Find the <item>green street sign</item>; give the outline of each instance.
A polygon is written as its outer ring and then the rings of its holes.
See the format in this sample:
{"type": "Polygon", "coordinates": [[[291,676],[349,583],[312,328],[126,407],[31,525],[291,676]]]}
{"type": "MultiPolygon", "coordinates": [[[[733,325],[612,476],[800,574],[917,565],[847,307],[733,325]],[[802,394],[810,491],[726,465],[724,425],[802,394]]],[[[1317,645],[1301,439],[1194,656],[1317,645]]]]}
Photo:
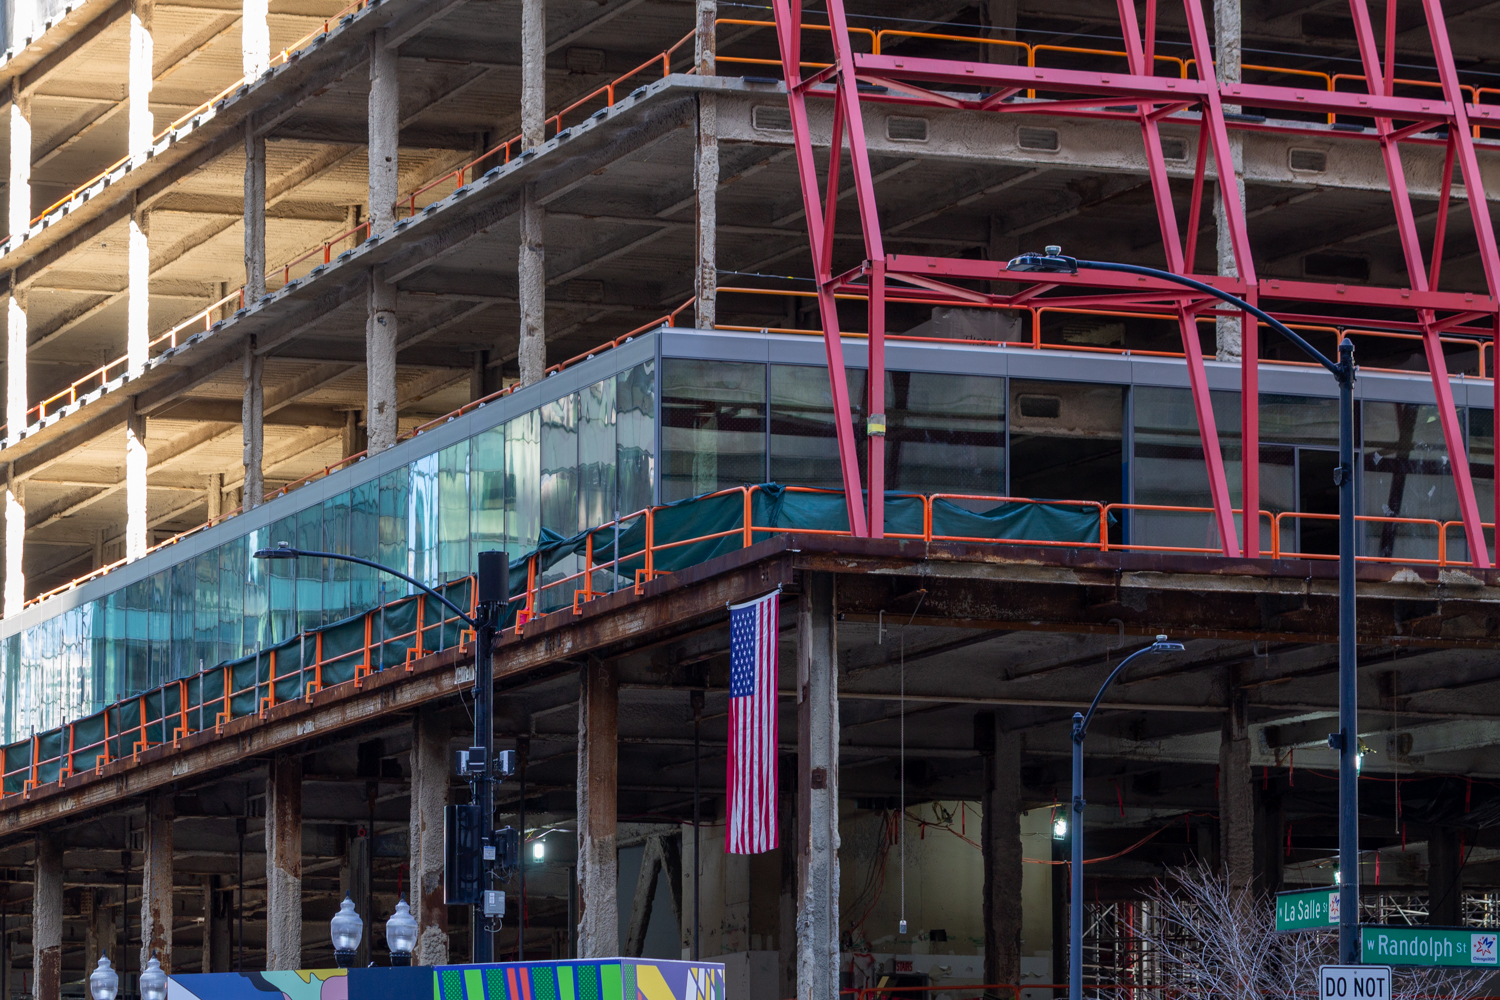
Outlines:
{"type": "Polygon", "coordinates": [[[1361,958],[1364,963],[1394,965],[1477,967],[1497,967],[1497,931],[1493,929],[1452,929],[1409,926],[1361,926],[1361,958]]]}
{"type": "Polygon", "coordinates": [[[1297,890],[1277,893],[1276,901],[1275,930],[1280,931],[1323,930],[1336,926],[1338,919],[1337,888],[1318,888],[1306,890],[1297,890]]]}

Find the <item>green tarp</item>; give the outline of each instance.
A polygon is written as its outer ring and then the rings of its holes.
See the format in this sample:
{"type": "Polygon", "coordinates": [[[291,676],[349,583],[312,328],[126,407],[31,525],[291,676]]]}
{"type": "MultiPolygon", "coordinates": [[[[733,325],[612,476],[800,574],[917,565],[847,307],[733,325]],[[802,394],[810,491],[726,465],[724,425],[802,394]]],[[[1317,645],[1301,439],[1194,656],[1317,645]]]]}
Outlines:
{"type": "MultiPolygon", "coordinates": [[[[94,768],[106,745],[111,760],[133,754],[142,737],[152,746],[170,742],[184,726],[192,732],[213,728],[224,711],[226,671],[230,682],[230,718],[256,714],[273,692],[276,703],[301,699],[314,681],[320,638],[324,687],[352,679],[366,640],[363,613],[307,632],[178,682],[129,698],[74,723],[73,748],[64,745],[65,729],[52,729],[37,736],[38,781],[56,781],[67,756],[73,774],[94,768]]],[[[975,512],[942,499],[931,501],[933,538],[1089,543],[1099,541],[1098,509],[1067,504],[1012,502],[975,512]]],[[[540,545],[510,564],[511,595],[524,594],[528,580],[528,560],[535,554],[539,580],[560,579],[578,571],[591,539],[597,591],[629,587],[645,564],[647,521],[642,515],[620,525],[593,529],[565,538],[543,528],[540,545]]],[[[672,573],[743,547],[745,499],[737,493],[696,497],[659,508],[653,514],[654,569],[672,573]]],[[[370,640],[377,644],[375,671],[401,666],[416,642],[418,606],[423,604],[421,648],[428,653],[457,645],[464,625],[438,602],[407,597],[378,609],[370,626],[370,640]]],[[[847,513],[842,492],[804,492],[768,482],[751,493],[753,542],[785,530],[848,531],[847,513]]],[[[887,535],[925,537],[923,497],[888,492],[885,510],[887,535]]],[[[4,793],[20,792],[30,773],[32,741],[28,739],[3,747],[4,793]]],[[[538,606],[545,611],[570,604],[579,581],[551,588],[538,606]]],[[[470,606],[470,581],[465,579],[438,589],[462,609],[470,606]]],[[[521,601],[512,601],[506,623],[512,623],[521,601]]]]}

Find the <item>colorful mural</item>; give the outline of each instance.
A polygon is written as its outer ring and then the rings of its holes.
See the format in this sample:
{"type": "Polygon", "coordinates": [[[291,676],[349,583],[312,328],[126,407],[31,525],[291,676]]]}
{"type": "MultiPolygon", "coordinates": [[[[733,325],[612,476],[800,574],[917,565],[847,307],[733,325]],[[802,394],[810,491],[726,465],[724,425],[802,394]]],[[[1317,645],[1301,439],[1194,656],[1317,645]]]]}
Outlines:
{"type": "Polygon", "coordinates": [[[723,964],[646,959],[612,958],[608,959],[400,968],[381,967],[344,970],[312,970],[174,975],[169,980],[168,1000],[725,1000],[723,964]]]}

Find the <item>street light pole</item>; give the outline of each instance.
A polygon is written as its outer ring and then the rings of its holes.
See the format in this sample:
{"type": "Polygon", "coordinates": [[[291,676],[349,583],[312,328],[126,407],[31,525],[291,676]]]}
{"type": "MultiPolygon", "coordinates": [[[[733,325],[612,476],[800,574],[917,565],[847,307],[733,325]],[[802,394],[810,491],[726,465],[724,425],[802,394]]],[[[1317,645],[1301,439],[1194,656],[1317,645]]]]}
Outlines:
{"type": "MultiPolygon", "coordinates": [[[[1082,260],[1062,255],[1060,247],[1048,246],[1044,254],[1024,254],[1008,262],[1007,271],[1077,274],[1080,269],[1121,272],[1156,278],[1193,289],[1224,301],[1258,318],[1290,341],[1334,376],[1339,386],[1339,465],[1333,477],[1339,490],[1338,616],[1339,628],[1339,733],[1329,734],[1328,745],[1339,752],[1339,960],[1343,965],[1361,962],[1358,935],[1359,905],[1358,794],[1358,703],[1355,571],[1356,549],[1353,388],[1357,373],[1352,342],[1341,336],[1337,361],[1332,361],[1297,333],[1255,305],[1202,281],[1165,270],[1130,264],[1082,260]]],[[[1258,530],[1258,512],[1245,511],[1245,531],[1258,530]]],[[[1252,357],[1241,363],[1257,363],[1252,357]]]]}
{"type": "MultiPolygon", "coordinates": [[[[350,555],[294,548],[282,541],[276,548],[258,550],[253,554],[256,559],[281,559],[314,558],[348,562],[372,568],[403,580],[444,605],[476,634],[473,686],[475,733],[472,752],[482,756],[482,771],[469,773],[473,799],[482,821],[481,837],[484,843],[490,843],[494,824],[493,675],[492,653],[497,624],[508,599],[508,557],[501,551],[480,551],[476,617],[471,616],[438,591],[413,577],[370,560],[350,555]]],[[[482,901],[474,906],[473,960],[477,963],[493,962],[493,935],[489,931],[482,901]]],[[[481,863],[486,874],[492,869],[492,862],[481,863]]],[[[524,910],[519,919],[524,922],[524,910]]]]}
{"type": "Polygon", "coordinates": [[[1112,671],[1098,690],[1086,713],[1075,713],[1071,735],[1072,745],[1072,782],[1071,815],[1069,833],[1071,844],[1070,888],[1069,1000],[1082,1000],[1082,949],[1084,896],[1083,891],[1083,816],[1085,804],[1083,789],[1083,744],[1091,721],[1105,692],[1130,663],[1144,654],[1180,651],[1185,647],[1180,643],[1168,641],[1166,635],[1158,635],[1154,643],[1129,655],[1112,671]]]}

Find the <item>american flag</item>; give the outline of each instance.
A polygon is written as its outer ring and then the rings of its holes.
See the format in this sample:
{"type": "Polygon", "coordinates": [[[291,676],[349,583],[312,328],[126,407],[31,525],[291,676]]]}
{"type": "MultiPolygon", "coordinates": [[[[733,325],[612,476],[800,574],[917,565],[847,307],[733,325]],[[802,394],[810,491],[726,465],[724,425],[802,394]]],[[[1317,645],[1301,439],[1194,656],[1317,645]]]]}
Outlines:
{"type": "Polygon", "coordinates": [[[726,825],[726,852],[741,854],[761,853],[779,847],[777,823],[777,678],[778,590],[753,601],[731,607],[731,660],[729,702],[729,737],[727,777],[728,821],[726,825]]]}

